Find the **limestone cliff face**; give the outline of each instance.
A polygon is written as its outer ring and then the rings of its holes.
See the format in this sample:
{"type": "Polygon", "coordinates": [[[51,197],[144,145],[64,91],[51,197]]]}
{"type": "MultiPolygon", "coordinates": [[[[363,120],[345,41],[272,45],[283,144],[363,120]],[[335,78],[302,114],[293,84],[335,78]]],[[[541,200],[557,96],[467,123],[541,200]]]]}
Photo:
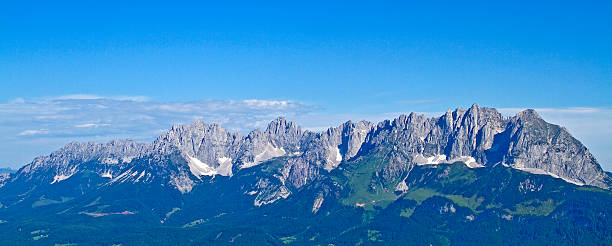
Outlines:
{"type": "Polygon", "coordinates": [[[156,179],[168,183],[183,192],[188,192],[206,176],[212,177],[219,175],[231,177],[242,169],[254,167],[276,158],[283,163],[275,178],[279,182],[267,182],[265,188],[286,197],[290,191],[286,186],[301,187],[344,164],[351,165],[352,161],[369,154],[378,154],[384,157],[386,164],[381,173],[382,179],[391,180],[398,179],[416,165],[461,161],[474,168],[500,164],[531,172],[553,175],[574,183],[609,188],[610,178],[602,169],[589,151],[563,128],[546,122],[532,110],[526,110],[508,119],[492,108],[479,107],[476,103],[468,109],[449,110],[443,116],[431,118],[413,113],[375,124],[366,121],[346,123],[319,133],[304,131],[294,123],[281,118],[272,121],[265,130],[255,130],[245,136],[225,130],[219,125],[197,121],[192,124],[176,126],[150,144],[127,141],[113,141],[105,144],[85,143],[72,143],[48,156],[39,157],[16,173],[4,178],[4,183],[19,179],[23,180],[36,179],[43,183],[61,182],[75,173],[85,169],[109,178],[109,182],[139,181],[156,179]],[[273,183],[282,184],[273,190],[273,183]]]}
{"type": "Polygon", "coordinates": [[[84,164],[93,163],[98,164],[88,168],[92,168],[101,175],[119,170],[124,166],[132,162],[133,160],[149,154],[151,149],[150,144],[138,143],[129,140],[123,141],[116,140],[106,143],[70,143],[47,156],[41,156],[36,158],[29,164],[21,168],[18,172],[11,176],[14,178],[20,178],[29,180],[33,179],[45,182],[58,182],[71,176],[75,173],[86,168],[84,164]]]}
{"type": "Polygon", "coordinates": [[[609,178],[601,168],[596,160],[586,147],[573,137],[569,133],[565,128],[545,122],[534,110],[526,110],[511,118],[501,139],[497,141],[496,146],[500,146],[498,151],[503,151],[502,162],[519,169],[524,169],[528,170],[533,169],[540,170],[572,181],[579,184],[585,184],[603,187],[607,187],[606,183],[609,178]]]}
{"type": "Polygon", "coordinates": [[[574,183],[591,185],[608,188],[609,177],[605,174],[596,160],[582,144],[568,133],[566,129],[546,122],[533,110],[526,110],[513,117],[505,118],[493,108],[482,108],[475,104],[468,110],[458,109],[436,118],[428,118],[414,114],[403,115],[392,121],[385,121],[378,124],[366,141],[367,149],[387,149],[392,157],[386,173],[392,174],[394,170],[409,170],[410,165],[421,162],[451,162],[457,160],[475,162],[474,166],[502,164],[526,171],[553,175],[574,183]],[[430,161],[426,157],[435,157],[430,161]]]}

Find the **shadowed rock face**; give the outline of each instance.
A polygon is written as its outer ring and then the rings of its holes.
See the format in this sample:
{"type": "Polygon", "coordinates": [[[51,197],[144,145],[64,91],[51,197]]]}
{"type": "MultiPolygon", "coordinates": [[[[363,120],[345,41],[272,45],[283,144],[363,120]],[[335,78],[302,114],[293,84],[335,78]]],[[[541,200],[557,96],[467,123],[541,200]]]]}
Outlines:
{"type": "Polygon", "coordinates": [[[348,163],[365,155],[374,153],[385,156],[387,163],[382,172],[382,179],[393,180],[409,172],[414,165],[445,162],[464,161],[474,167],[501,164],[528,171],[553,175],[574,183],[592,185],[608,189],[610,180],[589,151],[563,128],[546,122],[533,110],[526,110],[511,118],[503,117],[496,109],[480,107],[475,104],[468,109],[450,110],[440,117],[430,118],[413,113],[375,124],[366,121],[348,122],[320,133],[304,131],[294,123],[281,118],[272,121],[264,131],[256,130],[245,136],[227,131],[217,124],[207,124],[201,121],[188,125],[175,126],[151,144],[137,143],[129,141],[115,141],[104,144],[72,143],[48,156],[37,158],[9,178],[4,178],[4,183],[19,179],[37,179],[44,183],[60,182],[85,168],[113,180],[129,170],[132,174],[137,166],[144,172],[125,176],[123,180],[142,181],[157,178],[174,186],[182,192],[188,192],[204,176],[231,176],[241,169],[253,167],[277,157],[283,157],[283,164],[277,177],[283,187],[277,193],[287,196],[288,191],[284,186],[302,187],[321,175],[334,169],[344,162],[348,163]],[[90,161],[98,165],[82,166],[90,161]],[[142,175],[154,177],[146,180],[142,175]]]}

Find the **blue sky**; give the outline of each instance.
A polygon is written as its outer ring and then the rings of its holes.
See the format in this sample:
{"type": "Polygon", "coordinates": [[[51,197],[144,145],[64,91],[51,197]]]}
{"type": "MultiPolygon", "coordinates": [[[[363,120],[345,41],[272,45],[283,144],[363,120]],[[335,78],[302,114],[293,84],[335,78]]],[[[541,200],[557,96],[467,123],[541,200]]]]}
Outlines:
{"type": "Polygon", "coordinates": [[[0,12],[0,138],[0,166],[17,167],[70,141],[104,141],[117,136],[149,141],[172,124],[189,122],[197,118],[221,122],[236,130],[246,131],[279,114],[286,115],[308,128],[318,129],[348,120],[392,118],[401,113],[415,111],[434,115],[449,108],[466,107],[476,102],[482,106],[497,107],[510,114],[521,108],[538,108],[546,120],[565,126],[589,147],[607,170],[612,170],[612,129],[612,15],[612,1],[591,1],[587,4],[577,1],[515,1],[511,3],[428,1],[424,3],[363,1],[290,3],[284,1],[259,3],[239,2],[234,3],[126,1],[19,1],[4,4],[0,12]],[[174,110],[162,114],[145,105],[174,110]]]}

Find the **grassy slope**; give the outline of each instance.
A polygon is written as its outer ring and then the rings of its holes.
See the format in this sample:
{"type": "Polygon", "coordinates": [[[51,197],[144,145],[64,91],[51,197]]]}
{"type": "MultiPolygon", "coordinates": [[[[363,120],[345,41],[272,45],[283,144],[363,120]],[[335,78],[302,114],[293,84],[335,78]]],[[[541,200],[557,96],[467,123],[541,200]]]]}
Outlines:
{"type": "MultiPolygon", "coordinates": [[[[182,202],[163,203],[158,206],[134,203],[141,196],[163,192],[142,187],[134,187],[125,195],[91,194],[83,201],[56,198],[36,197],[27,208],[34,212],[32,217],[13,217],[0,212],[0,244],[47,245],[57,243],[145,245],[154,244],[236,244],[240,245],[283,244],[410,244],[457,245],[466,244],[497,245],[530,244],[538,245],[557,244],[605,244],[611,242],[612,192],[592,187],[579,187],[548,176],[530,174],[502,167],[470,169],[461,164],[415,167],[406,179],[409,188],[405,193],[394,192],[395,182],[385,186],[376,177],[385,163],[383,159],[371,156],[332,172],[329,176],[298,190],[292,190],[293,196],[262,208],[248,208],[239,205],[253,199],[242,194],[240,188],[257,176],[273,174],[276,164],[246,171],[229,180],[217,180],[218,184],[203,186],[190,195],[181,198],[182,202]],[[131,208],[135,214],[113,215],[94,217],[80,212],[100,213],[118,211],[111,208],[131,208]],[[313,201],[320,194],[327,194],[318,213],[312,213],[313,201]],[[165,223],[159,221],[166,218],[165,223]]],[[[170,196],[164,196],[162,200],[175,200],[170,196]]]]}

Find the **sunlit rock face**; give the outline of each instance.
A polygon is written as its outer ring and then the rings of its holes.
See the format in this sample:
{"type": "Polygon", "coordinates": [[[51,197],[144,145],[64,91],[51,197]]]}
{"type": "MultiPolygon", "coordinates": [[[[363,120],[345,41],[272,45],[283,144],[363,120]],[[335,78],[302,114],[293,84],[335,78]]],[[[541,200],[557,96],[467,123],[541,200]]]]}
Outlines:
{"type": "Polygon", "coordinates": [[[475,104],[468,109],[449,110],[443,116],[431,118],[413,113],[375,124],[367,121],[355,122],[350,121],[322,132],[304,131],[296,124],[283,118],[274,119],[264,130],[254,130],[245,136],[225,130],[221,125],[197,121],[192,124],[175,126],[152,143],[138,143],[131,141],[114,141],[107,143],[72,143],[47,156],[39,157],[15,173],[2,178],[2,185],[19,180],[23,182],[34,180],[38,183],[54,184],[65,182],[78,173],[87,172],[94,173],[110,184],[130,182],[135,183],[147,182],[167,185],[186,194],[205,180],[219,176],[230,178],[238,172],[277,160],[277,173],[265,182],[260,180],[259,185],[267,190],[266,195],[260,195],[258,204],[263,205],[277,200],[291,195],[289,187],[301,187],[338,168],[344,163],[348,165],[366,155],[379,155],[385,163],[378,178],[383,182],[400,179],[416,165],[438,164],[460,161],[472,168],[483,168],[499,164],[530,172],[551,175],[579,185],[590,185],[607,188],[610,179],[587,149],[563,128],[546,122],[533,110],[526,110],[512,117],[504,117],[496,109],[481,107],[475,104]]]}

